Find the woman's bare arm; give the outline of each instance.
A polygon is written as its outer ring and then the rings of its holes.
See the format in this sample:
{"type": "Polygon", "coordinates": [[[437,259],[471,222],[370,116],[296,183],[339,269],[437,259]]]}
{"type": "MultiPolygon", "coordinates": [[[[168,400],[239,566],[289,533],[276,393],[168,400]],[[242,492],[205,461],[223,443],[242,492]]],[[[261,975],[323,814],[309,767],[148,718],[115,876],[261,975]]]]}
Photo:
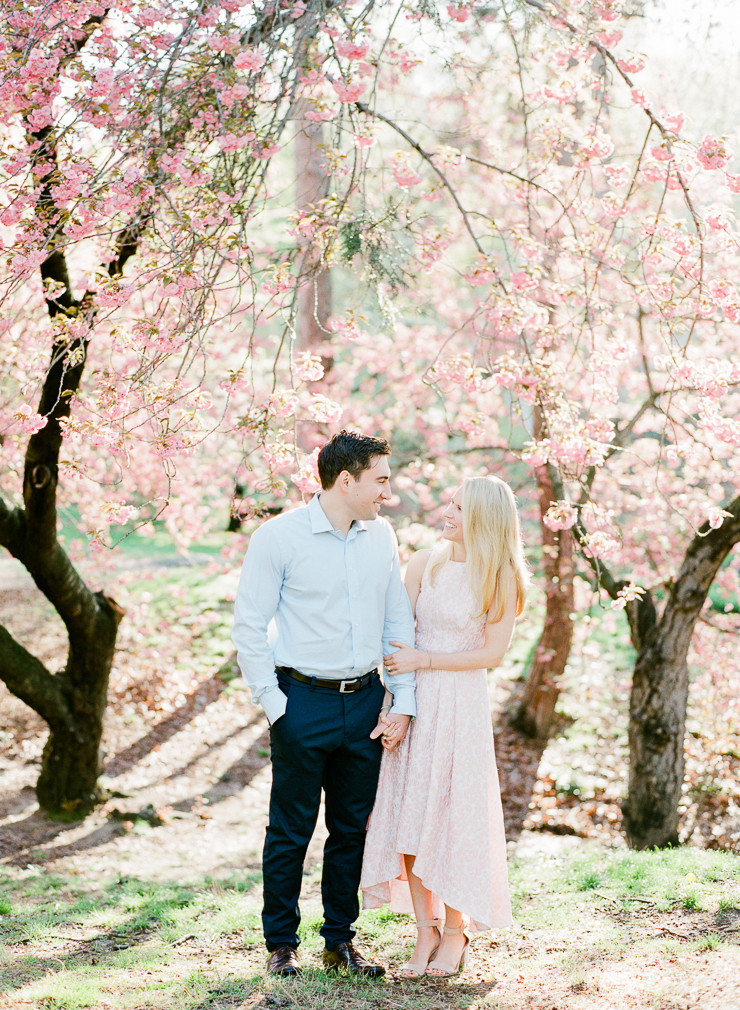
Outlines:
{"type": "Polygon", "coordinates": [[[431,554],[431,549],[423,549],[415,552],[410,559],[407,568],[404,583],[409,596],[414,616],[416,615],[416,605],[420,591],[422,578],[431,554]]]}
{"type": "Polygon", "coordinates": [[[509,588],[507,605],[501,620],[495,623],[486,621],[484,644],[479,648],[453,653],[431,653],[417,650],[405,643],[391,642],[390,644],[398,647],[398,651],[392,654],[393,668],[386,671],[390,676],[414,670],[434,669],[459,671],[496,668],[500,664],[511,642],[516,615],[517,594],[514,578],[512,573],[509,588]]]}

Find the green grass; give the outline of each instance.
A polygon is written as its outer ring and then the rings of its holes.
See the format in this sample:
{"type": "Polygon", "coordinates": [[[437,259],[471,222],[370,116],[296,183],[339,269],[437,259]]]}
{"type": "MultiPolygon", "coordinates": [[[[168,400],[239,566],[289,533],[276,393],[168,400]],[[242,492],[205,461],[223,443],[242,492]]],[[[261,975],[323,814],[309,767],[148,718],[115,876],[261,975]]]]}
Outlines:
{"type": "MultiPolygon", "coordinates": [[[[320,968],[321,922],[315,901],[306,907],[301,929],[304,975],[295,981],[264,977],[265,955],[261,936],[259,875],[238,873],[226,880],[185,883],[158,883],[121,876],[97,887],[80,876],[64,878],[33,869],[0,875],[0,938],[5,946],[0,969],[0,989],[10,1000],[47,1010],[225,1010],[245,1004],[261,1008],[280,1006],[297,1010],[494,1010],[515,1005],[499,1001],[495,982],[501,972],[535,988],[543,972],[558,972],[573,993],[592,992],[599,965],[617,964],[620,970],[632,959],[651,964],[720,951],[738,938],[721,932],[725,917],[740,904],[740,858],[731,854],[684,849],[639,853],[595,847],[563,855],[511,861],[510,879],[517,926],[476,939],[473,982],[465,975],[447,982],[411,982],[388,976],[379,982],[326,975],[320,968]],[[634,932],[643,919],[652,926],[670,921],[673,933],[634,932]],[[678,921],[682,938],[674,935],[678,921]]],[[[398,969],[410,952],[413,931],[410,919],[383,908],[362,913],[359,927],[363,951],[398,969]]]]}
{"type": "Polygon", "coordinates": [[[562,879],[564,886],[579,891],[601,891],[611,898],[626,905],[633,904],[636,898],[648,900],[656,907],[665,910],[678,905],[687,911],[699,911],[712,896],[718,904],[729,899],[721,893],[725,885],[733,886],[735,894],[740,895],[740,858],[729,853],[678,848],[648,852],[595,852],[575,858],[564,868],[562,879]]]}

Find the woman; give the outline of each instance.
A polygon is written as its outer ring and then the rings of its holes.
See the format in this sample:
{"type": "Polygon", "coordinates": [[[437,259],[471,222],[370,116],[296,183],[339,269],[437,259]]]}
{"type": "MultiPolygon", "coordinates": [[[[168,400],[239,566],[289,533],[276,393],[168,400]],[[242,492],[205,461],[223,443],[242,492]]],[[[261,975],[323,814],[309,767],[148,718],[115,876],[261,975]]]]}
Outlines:
{"type": "Polygon", "coordinates": [[[494,476],[467,478],[444,513],[443,539],[434,549],[415,552],[408,566],[406,584],[417,620],[416,648],[393,641],[398,651],[384,659],[388,675],[417,671],[417,715],[406,738],[396,747],[393,724],[388,723],[383,733],[384,752],[376,801],[369,823],[361,883],[366,908],[389,903],[395,911],[414,912],[419,936],[411,959],[400,972],[406,977],[454,975],[465,964],[469,944],[464,919],[473,932],[512,924],[506,873],[506,847],[487,687],[487,669],[499,666],[510,643],[515,619],[523,610],[528,583],[515,500],[509,486],[494,476]],[[444,928],[440,931],[442,904],[444,908],[444,928]]]}

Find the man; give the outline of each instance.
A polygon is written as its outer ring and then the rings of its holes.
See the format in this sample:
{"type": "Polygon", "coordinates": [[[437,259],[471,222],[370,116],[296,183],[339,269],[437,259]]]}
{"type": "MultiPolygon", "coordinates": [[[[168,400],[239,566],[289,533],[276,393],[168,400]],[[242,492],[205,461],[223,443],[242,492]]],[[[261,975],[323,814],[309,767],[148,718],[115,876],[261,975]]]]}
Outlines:
{"type": "Polygon", "coordinates": [[[324,966],[379,977],[386,969],[362,957],[353,944],[353,923],[359,913],[358,892],[367,823],[376,793],[382,747],[379,737],[383,731],[392,745],[402,740],[415,709],[414,674],[389,678],[394,700],[390,712],[380,715],[384,689],[376,670],[384,655],[394,651],[388,641],[413,641],[414,623],[408,597],[401,581],[396,538],[387,520],[377,518],[381,505],[391,497],[387,441],[342,430],[321,449],[317,460],[322,489],[307,506],[283,513],[257,528],[249,543],[236,596],[233,638],[242,675],[270,721],[273,781],[263,863],[264,892],[263,925],[270,973],[286,976],[300,971],[298,956],[299,897],[305,854],[316,823],[323,786],[327,829],[322,878],[324,966]],[[273,648],[268,642],[268,626],[275,617],[278,635],[273,648]]]}

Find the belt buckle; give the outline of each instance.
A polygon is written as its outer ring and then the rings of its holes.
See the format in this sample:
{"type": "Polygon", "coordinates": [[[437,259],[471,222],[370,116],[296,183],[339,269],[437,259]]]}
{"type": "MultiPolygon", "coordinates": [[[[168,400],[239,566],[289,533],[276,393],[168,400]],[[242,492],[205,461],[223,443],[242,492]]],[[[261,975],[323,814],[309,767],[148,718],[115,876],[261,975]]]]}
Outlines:
{"type": "Polygon", "coordinates": [[[345,685],[356,685],[360,678],[354,678],[351,680],[341,680],[339,689],[340,693],[353,693],[353,689],[345,688],[345,685]]]}

